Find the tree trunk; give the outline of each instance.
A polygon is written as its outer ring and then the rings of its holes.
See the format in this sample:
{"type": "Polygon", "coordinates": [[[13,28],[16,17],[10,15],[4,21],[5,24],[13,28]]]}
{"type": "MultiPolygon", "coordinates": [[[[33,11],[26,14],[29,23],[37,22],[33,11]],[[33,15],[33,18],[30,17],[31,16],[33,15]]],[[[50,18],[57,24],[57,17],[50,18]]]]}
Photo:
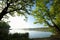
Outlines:
{"type": "Polygon", "coordinates": [[[58,32],[60,32],[60,28],[52,21],[53,25],[57,31],[58,32]]]}
{"type": "Polygon", "coordinates": [[[5,14],[7,14],[8,7],[10,6],[10,2],[9,4],[8,2],[7,7],[4,8],[0,14],[0,21],[2,19],[5,14]]]}

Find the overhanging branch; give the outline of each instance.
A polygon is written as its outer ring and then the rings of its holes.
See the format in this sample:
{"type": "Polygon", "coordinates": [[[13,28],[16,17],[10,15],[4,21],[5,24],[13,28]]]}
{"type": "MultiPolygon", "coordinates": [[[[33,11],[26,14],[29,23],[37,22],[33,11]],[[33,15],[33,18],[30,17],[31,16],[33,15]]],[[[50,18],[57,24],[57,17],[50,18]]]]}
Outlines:
{"type": "Polygon", "coordinates": [[[47,21],[46,20],[46,19],[44,17],[43,12],[41,10],[43,20],[44,19],[45,19],[44,21],[49,27],[52,27],[52,25],[49,25],[51,24],[47,21]]]}
{"type": "Polygon", "coordinates": [[[57,31],[60,31],[60,29],[55,23],[49,13],[49,9],[48,11],[47,9],[48,15],[50,19],[53,24],[53,27],[55,27],[57,31]]]}
{"type": "Polygon", "coordinates": [[[9,11],[6,12],[9,13],[20,10],[24,10],[26,12],[28,13],[26,14],[30,14],[26,8],[25,10],[21,8],[20,9],[16,9],[9,11]]]}
{"type": "Polygon", "coordinates": [[[10,6],[10,3],[7,3],[7,7],[4,8],[0,14],[0,21],[2,19],[5,14],[7,14],[8,7],[10,6]]]}
{"type": "Polygon", "coordinates": [[[20,9],[16,9],[9,11],[6,12],[9,13],[15,11],[23,9],[21,7],[20,9]]]}

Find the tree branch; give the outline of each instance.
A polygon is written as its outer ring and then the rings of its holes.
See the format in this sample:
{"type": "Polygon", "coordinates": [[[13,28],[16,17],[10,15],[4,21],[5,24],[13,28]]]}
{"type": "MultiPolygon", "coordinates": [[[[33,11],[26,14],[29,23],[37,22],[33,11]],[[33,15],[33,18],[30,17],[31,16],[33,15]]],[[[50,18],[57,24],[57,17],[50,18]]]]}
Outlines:
{"type": "MultiPolygon", "coordinates": [[[[6,12],[9,13],[10,13],[14,11],[23,10],[21,7],[20,9],[15,9],[11,11],[6,12]]],[[[29,14],[30,14],[27,10],[26,8],[24,11],[28,13],[29,14]]]]}
{"type": "Polygon", "coordinates": [[[10,3],[7,3],[7,7],[4,8],[0,14],[0,21],[2,19],[5,14],[7,14],[8,7],[10,6],[10,3]]]}
{"type": "Polygon", "coordinates": [[[7,13],[14,12],[12,11],[22,10],[22,8],[18,9],[16,9],[9,11],[7,11],[7,13]]]}
{"type": "Polygon", "coordinates": [[[60,29],[54,22],[52,18],[49,13],[49,10],[46,11],[48,11],[48,15],[50,19],[53,24],[53,27],[55,27],[57,31],[60,31],[60,29]]]}
{"type": "Polygon", "coordinates": [[[42,16],[43,14],[42,18],[45,19],[44,22],[50,27],[52,27],[52,24],[51,26],[47,20],[46,22],[46,19],[44,17],[43,12],[41,10],[42,16]]]}

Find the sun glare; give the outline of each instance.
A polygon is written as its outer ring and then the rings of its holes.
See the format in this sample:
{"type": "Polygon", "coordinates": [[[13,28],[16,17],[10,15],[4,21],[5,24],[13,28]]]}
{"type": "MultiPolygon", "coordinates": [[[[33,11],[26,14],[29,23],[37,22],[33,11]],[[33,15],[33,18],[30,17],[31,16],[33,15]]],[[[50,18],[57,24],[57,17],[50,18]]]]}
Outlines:
{"type": "Polygon", "coordinates": [[[13,33],[16,32],[20,32],[20,30],[23,34],[24,31],[22,31],[19,29],[25,28],[29,28],[30,26],[28,22],[24,21],[25,17],[23,16],[14,16],[16,17],[11,17],[9,18],[10,22],[9,25],[12,27],[9,29],[13,29],[9,31],[13,33]]]}
{"type": "Polygon", "coordinates": [[[29,28],[30,27],[29,22],[28,24],[25,20],[24,22],[24,17],[18,16],[14,17],[11,17],[10,19],[10,23],[9,23],[12,29],[13,28],[17,29],[18,27],[18,29],[21,28],[29,28]]]}
{"type": "MultiPolygon", "coordinates": [[[[20,30],[24,28],[40,28],[40,25],[42,28],[42,25],[38,24],[33,24],[34,20],[34,18],[30,16],[28,17],[28,21],[23,20],[26,18],[23,16],[17,16],[17,15],[13,17],[8,14],[6,14],[10,16],[9,17],[8,21],[11,21],[9,22],[10,28],[11,29],[13,29],[9,31],[12,33],[19,32],[25,32],[20,30]]],[[[5,19],[5,21],[6,21],[6,20],[5,19]]]]}

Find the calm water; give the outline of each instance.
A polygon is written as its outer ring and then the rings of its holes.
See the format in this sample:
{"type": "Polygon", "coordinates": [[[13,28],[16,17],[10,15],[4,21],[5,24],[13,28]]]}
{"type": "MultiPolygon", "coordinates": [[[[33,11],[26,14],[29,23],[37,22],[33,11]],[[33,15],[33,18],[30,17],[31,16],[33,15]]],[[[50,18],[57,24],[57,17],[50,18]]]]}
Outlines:
{"type": "Polygon", "coordinates": [[[32,30],[34,31],[24,30],[20,30],[16,31],[18,30],[11,31],[13,30],[9,31],[13,33],[19,32],[17,33],[27,33],[28,31],[29,35],[29,38],[40,38],[49,37],[53,34],[50,32],[46,32],[36,31],[32,30]]]}
{"type": "Polygon", "coordinates": [[[29,38],[42,38],[49,37],[53,34],[51,32],[47,32],[35,31],[30,31],[29,34],[29,38]]]}

